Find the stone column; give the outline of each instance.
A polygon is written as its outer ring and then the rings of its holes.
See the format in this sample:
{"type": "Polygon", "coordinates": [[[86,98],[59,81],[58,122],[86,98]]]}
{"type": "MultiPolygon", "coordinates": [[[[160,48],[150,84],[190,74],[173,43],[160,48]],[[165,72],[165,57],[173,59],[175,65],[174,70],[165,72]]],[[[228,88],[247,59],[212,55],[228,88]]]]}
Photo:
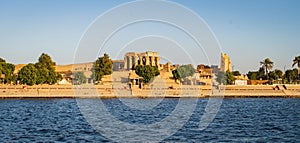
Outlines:
{"type": "Polygon", "coordinates": [[[141,56],[139,56],[139,61],[140,61],[139,65],[143,65],[143,57],[141,56]]]}
{"type": "Polygon", "coordinates": [[[157,65],[155,66],[160,67],[160,61],[159,63],[160,59],[161,58],[157,57],[155,58],[156,64],[157,65]]]}
{"type": "Polygon", "coordinates": [[[132,65],[133,61],[132,60],[132,55],[131,57],[130,55],[129,60],[128,70],[131,70],[132,69],[132,65]]]}
{"type": "Polygon", "coordinates": [[[124,69],[127,70],[127,56],[125,56],[124,59],[124,69]]]}
{"type": "Polygon", "coordinates": [[[155,66],[155,57],[153,56],[151,56],[151,66],[155,66]]]}
{"type": "Polygon", "coordinates": [[[166,65],[167,67],[167,72],[170,72],[170,63],[168,61],[166,65]]]}
{"type": "Polygon", "coordinates": [[[144,65],[149,65],[150,60],[149,62],[149,56],[145,56],[146,60],[146,64],[144,65]]]}
{"type": "Polygon", "coordinates": [[[138,64],[138,56],[136,54],[134,57],[134,66],[137,66],[138,64]]]}

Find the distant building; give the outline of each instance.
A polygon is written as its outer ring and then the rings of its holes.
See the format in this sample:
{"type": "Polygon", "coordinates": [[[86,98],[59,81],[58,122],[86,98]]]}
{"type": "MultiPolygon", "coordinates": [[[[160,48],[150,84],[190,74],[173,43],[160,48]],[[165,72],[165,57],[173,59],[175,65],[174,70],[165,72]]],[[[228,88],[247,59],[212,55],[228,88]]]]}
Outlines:
{"type": "Polygon", "coordinates": [[[207,65],[201,64],[197,66],[197,72],[201,75],[199,76],[207,79],[208,77],[210,79],[212,75],[212,71],[211,67],[210,67],[207,65]]]}
{"type": "Polygon", "coordinates": [[[56,72],[57,72],[62,75],[62,80],[57,83],[62,84],[71,84],[74,79],[73,74],[76,72],[83,72],[83,73],[87,79],[87,83],[93,83],[93,80],[91,76],[92,75],[93,63],[94,62],[91,62],[87,63],[72,64],[66,65],[56,65],[56,72]]]}
{"type": "Polygon", "coordinates": [[[221,53],[221,57],[220,70],[221,71],[225,72],[228,71],[232,72],[231,63],[229,56],[227,54],[221,53]]]}
{"type": "Polygon", "coordinates": [[[245,75],[241,75],[239,76],[235,76],[235,79],[234,84],[237,85],[247,85],[248,84],[248,80],[249,80],[247,76],[245,75]]]}
{"type": "Polygon", "coordinates": [[[203,85],[211,85],[212,81],[212,68],[210,66],[202,64],[201,64],[197,66],[197,76],[200,77],[196,80],[198,80],[198,84],[203,85]]]}
{"type": "Polygon", "coordinates": [[[73,68],[72,72],[83,72],[87,79],[88,83],[92,83],[92,79],[93,81],[92,77],[91,77],[94,64],[93,62],[88,62],[90,63],[83,63],[77,64],[73,64],[73,68]]]}
{"type": "Polygon", "coordinates": [[[113,71],[121,71],[125,70],[125,64],[124,60],[113,60],[113,71]]]}

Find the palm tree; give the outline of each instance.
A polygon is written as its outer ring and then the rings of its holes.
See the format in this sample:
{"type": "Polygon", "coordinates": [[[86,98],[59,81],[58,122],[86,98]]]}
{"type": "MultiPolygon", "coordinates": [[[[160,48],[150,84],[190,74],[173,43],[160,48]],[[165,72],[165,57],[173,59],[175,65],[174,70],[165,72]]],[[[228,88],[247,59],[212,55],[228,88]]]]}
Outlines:
{"type": "Polygon", "coordinates": [[[293,68],[295,64],[296,65],[297,63],[298,67],[298,80],[300,76],[300,56],[298,56],[294,58],[292,66],[293,68]]]}
{"type": "Polygon", "coordinates": [[[267,80],[268,78],[268,70],[271,70],[273,67],[273,62],[268,58],[266,58],[266,59],[260,62],[260,63],[264,68],[265,66],[266,74],[267,80]]]}

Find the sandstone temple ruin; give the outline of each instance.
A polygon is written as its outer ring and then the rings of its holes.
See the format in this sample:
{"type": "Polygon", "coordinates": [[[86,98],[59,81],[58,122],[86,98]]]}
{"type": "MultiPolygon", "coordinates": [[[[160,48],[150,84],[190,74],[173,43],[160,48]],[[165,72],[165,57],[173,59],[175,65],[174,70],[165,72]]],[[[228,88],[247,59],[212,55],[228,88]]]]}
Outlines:
{"type": "Polygon", "coordinates": [[[232,67],[230,58],[229,57],[227,54],[221,53],[221,60],[220,67],[220,71],[226,72],[227,71],[232,72],[232,68],[230,67],[232,67]]]}
{"type": "Polygon", "coordinates": [[[124,60],[113,60],[113,71],[127,71],[132,70],[135,66],[140,65],[144,65],[157,66],[160,70],[160,59],[158,55],[158,52],[146,51],[148,52],[137,53],[139,52],[129,52],[124,55],[124,60]]]}
{"type": "Polygon", "coordinates": [[[124,69],[126,70],[130,70],[136,66],[139,65],[146,65],[155,66],[159,67],[160,65],[160,59],[158,55],[158,52],[147,51],[147,52],[140,53],[134,52],[129,52],[125,54],[124,59],[124,69]]]}

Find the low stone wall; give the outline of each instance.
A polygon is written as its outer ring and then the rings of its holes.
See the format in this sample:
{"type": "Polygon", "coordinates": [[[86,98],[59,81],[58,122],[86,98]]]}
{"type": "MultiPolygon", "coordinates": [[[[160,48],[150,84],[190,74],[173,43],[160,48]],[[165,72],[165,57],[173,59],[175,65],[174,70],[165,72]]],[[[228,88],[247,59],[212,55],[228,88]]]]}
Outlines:
{"type": "MultiPolygon", "coordinates": [[[[300,85],[285,85],[286,89],[285,89],[283,85],[278,85],[279,89],[274,87],[276,87],[276,85],[247,85],[243,86],[231,85],[227,85],[229,86],[224,86],[221,88],[225,88],[225,92],[224,96],[227,97],[300,97],[300,85]]],[[[215,95],[218,96],[218,94],[215,95]]]]}
{"type": "Polygon", "coordinates": [[[141,97],[139,98],[157,97],[161,98],[166,97],[174,98],[183,97],[197,97],[201,98],[206,97],[269,97],[300,97],[300,85],[285,85],[287,89],[283,88],[283,85],[279,85],[279,89],[274,89],[275,85],[256,85],[238,86],[234,85],[214,87],[208,86],[188,86],[166,87],[156,87],[152,88],[148,87],[141,89],[134,87],[131,89],[125,85],[116,86],[108,85],[83,85],[79,86],[65,85],[37,85],[33,86],[11,85],[0,85],[0,98],[117,98],[124,98],[141,97]]]}

